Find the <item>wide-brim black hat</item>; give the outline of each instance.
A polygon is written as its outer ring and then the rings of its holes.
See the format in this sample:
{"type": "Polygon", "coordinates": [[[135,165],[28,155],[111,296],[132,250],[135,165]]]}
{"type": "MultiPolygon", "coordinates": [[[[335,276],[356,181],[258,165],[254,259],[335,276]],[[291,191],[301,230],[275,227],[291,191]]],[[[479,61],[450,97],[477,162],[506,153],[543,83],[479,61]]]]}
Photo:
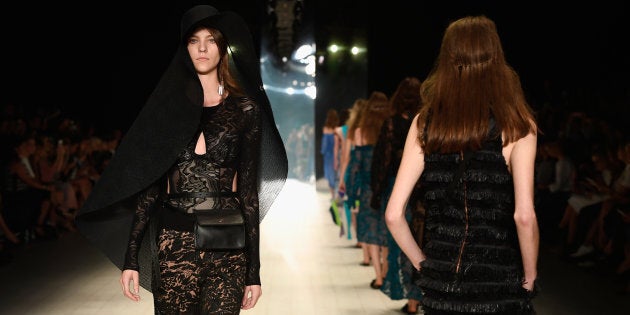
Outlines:
{"type": "Polygon", "coordinates": [[[230,26],[234,26],[236,21],[234,19],[239,17],[230,11],[221,12],[212,6],[208,5],[197,5],[184,13],[181,19],[180,26],[180,38],[185,39],[190,31],[202,23],[205,25],[211,25],[222,31],[227,30],[230,26]]]}

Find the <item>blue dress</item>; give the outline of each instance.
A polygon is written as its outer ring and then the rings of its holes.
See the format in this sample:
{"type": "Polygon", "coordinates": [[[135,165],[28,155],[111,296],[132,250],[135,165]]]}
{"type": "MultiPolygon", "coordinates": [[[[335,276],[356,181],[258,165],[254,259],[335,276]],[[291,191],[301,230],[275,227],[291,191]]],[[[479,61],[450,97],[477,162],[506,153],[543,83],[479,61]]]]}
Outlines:
{"type": "Polygon", "coordinates": [[[334,167],[334,147],[335,143],[334,139],[335,135],[334,133],[324,133],[322,136],[321,147],[320,152],[323,157],[323,162],[324,176],[328,182],[330,188],[337,188],[337,173],[334,167]]]}

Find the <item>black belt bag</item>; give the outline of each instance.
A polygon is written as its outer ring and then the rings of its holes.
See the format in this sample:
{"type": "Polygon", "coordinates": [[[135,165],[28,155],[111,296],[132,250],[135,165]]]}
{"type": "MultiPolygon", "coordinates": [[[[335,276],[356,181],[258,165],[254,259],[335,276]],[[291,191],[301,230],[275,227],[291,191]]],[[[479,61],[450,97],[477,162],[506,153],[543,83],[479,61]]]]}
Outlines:
{"type": "Polygon", "coordinates": [[[245,233],[244,218],[240,209],[215,209],[211,210],[194,210],[197,219],[194,227],[195,247],[200,250],[228,250],[241,249],[245,247],[245,233]]]}
{"type": "MultiPolygon", "coordinates": [[[[197,209],[193,210],[196,220],[194,224],[194,234],[195,248],[199,250],[212,250],[218,251],[243,249],[245,246],[246,233],[245,230],[244,217],[240,208],[218,208],[216,209],[197,209]]],[[[169,194],[169,198],[196,198],[219,197],[234,197],[238,195],[234,192],[188,192],[186,193],[179,193],[169,194]]]]}

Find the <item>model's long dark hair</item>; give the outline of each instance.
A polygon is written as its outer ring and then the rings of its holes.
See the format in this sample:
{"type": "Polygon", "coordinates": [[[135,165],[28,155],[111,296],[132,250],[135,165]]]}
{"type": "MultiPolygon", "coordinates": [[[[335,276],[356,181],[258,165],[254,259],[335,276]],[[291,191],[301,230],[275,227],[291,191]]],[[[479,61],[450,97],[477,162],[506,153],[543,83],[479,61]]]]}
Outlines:
{"type": "Polygon", "coordinates": [[[517,140],[532,132],[537,132],[534,115],[525,98],[518,75],[506,61],[495,23],[485,16],[468,16],[452,22],[445,31],[439,54],[433,69],[423,84],[421,89],[423,104],[418,122],[419,139],[425,153],[439,152],[445,153],[479,149],[490,133],[490,118],[493,117],[499,132],[496,136],[504,136],[504,145],[517,140]]]}
{"type": "Polygon", "coordinates": [[[335,128],[339,126],[340,121],[337,109],[331,108],[329,110],[328,108],[326,119],[324,123],[324,127],[335,128]]]}
{"type": "Polygon", "coordinates": [[[390,115],[391,111],[389,107],[389,101],[387,96],[384,92],[378,91],[373,91],[367,101],[367,103],[358,123],[358,128],[360,128],[362,136],[365,140],[366,144],[376,144],[380,130],[383,123],[390,115]]]}
{"type": "Polygon", "coordinates": [[[412,118],[419,110],[422,104],[420,93],[420,89],[422,81],[415,77],[404,77],[399,83],[390,100],[390,108],[392,112],[392,115],[401,115],[405,114],[412,118]]]}

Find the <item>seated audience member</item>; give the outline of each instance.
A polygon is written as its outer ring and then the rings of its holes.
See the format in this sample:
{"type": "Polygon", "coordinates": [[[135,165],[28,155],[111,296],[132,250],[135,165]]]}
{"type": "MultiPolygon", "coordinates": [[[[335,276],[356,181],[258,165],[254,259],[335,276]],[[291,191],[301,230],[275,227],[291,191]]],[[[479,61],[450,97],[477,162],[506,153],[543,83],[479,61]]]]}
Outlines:
{"type": "Polygon", "coordinates": [[[68,151],[69,145],[67,140],[60,139],[57,142],[53,137],[47,136],[40,136],[33,162],[35,168],[35,172],[41,183],[55,187],[50,195],[50,199],[44,202],[49,202],[51,209],[49,217],[49,223],[53,226],[59,228],[59,227],[75,232],[73,211],[78,210],[77,194],[74,188],[69,181],[65,173],[68,163],[69,155],[68,151]]]}
{"type": "Polygon", "coordinates": [[[581,212],[582,209],[602,202],[608,198],[608,191],[613,179],[613,171],[610,163],[605,154],[597,152],[592,154],[590,163],[582,166],[578,172],[575,180],[572,194],[568,199],[564,215],[559,225],[561,229],[566,228],[566,242],[567,248],[571,248],[574,244],[575,238],[578,231],[578,218],[580,215],[589,217],[593,220],[593,216],[589,213],[585,214],[581,212]]]}
{"type": "Polygon", "coordinates": [[[54,186],[45,184],[40,181],[35,174],[31,159],[36,149],[36,139],[31,134],[17,139],[13,147],[13,156],[8,163],[8,167],[4,173],[6,185],[3,188],[3,202],[2,206],[4,219],[11,230],[16,232],[25,231],[32,231],[37,237],[44,238],[49,238],[55,236],[45,228],[45,224],[49,214],[50,208],[49,203],[45,202],[50,198],[50,193],[54,190],[54,186]]]}
{"type": "Polygon", "coordinates": [[[606,255],[610,255],[613,251],[614,237],[622,229],[623,223],[621,213],[626,213],[630,207],[630,142],[619,147],[617,151],[618,159],[624,162],[625,167],[619,176],[613,182],[610,188],[604,191],[608,196],[601,204],[598,210],[597,217],[591,225],[584,241],[581,245],[570,257],[577,258],[586,255],[598,250],[606,255]]]}
{"type": "Polygon", "coordinates": [[[566,155],[564,147],[561,142],[551,142],[542,147],[555,161],[554,168],[554,177],[552,183],[541,183],[537,184],[537,201],[536,210],[539,221],[541,233],[541,237],[546,238],[554,234],[561,219],[568,199],[571,193],[573,180],[575,173],[575,167],[573,162],[570,157],[566,155]]]}

